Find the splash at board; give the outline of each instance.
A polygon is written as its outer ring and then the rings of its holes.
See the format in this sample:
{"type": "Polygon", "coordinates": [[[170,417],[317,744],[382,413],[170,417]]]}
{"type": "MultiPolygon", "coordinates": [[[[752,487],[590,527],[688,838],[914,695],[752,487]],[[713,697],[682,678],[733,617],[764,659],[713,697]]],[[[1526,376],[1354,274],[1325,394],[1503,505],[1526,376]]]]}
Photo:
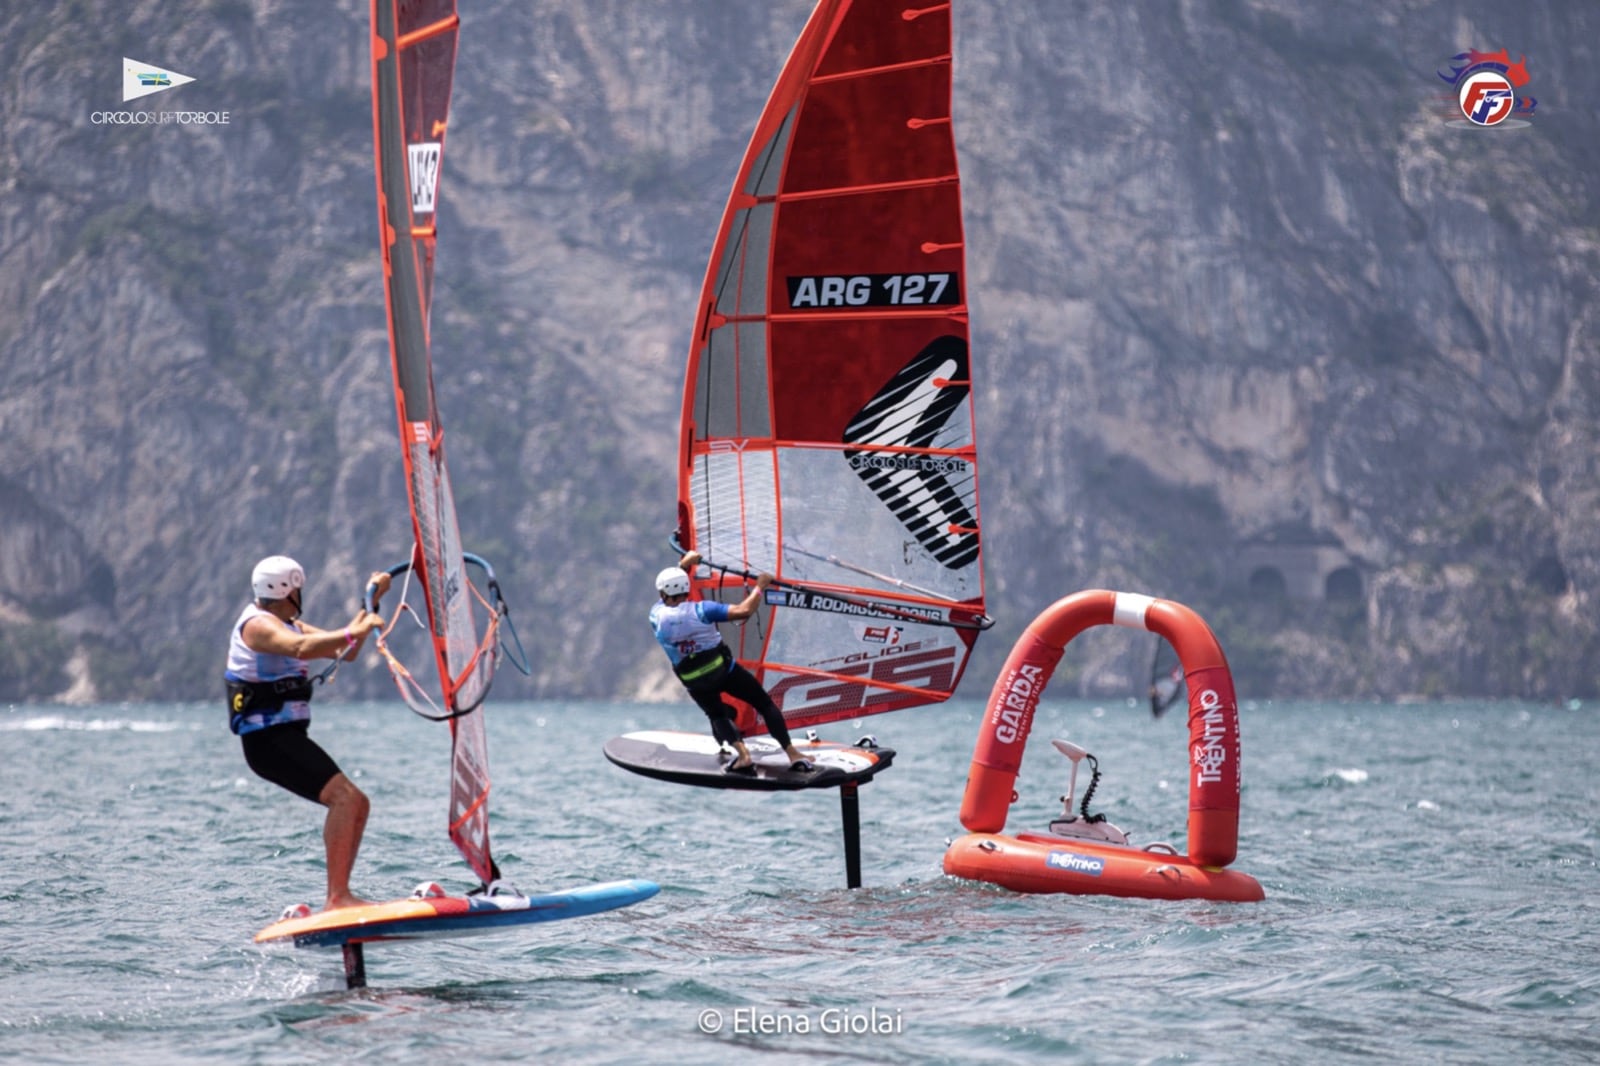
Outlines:
{"type": "MultiPolygon", "coordinates": [[[[710,257],[692,337],[681,411],[676,549],[698,551],[704,561],[692,578],[692,597],[737,604],[761,571],[777,575],[755,615],[726,636],[736,660],[761,681],[792,731],[941,702],[955,691],[979,633],[990,624],[984,603],[960,183],[951,118],[951,22],[948,4],[908,5],[900,0],[819,0],[766,102],[739,171],[710,257]]],[[[816,776],[761,769],[751,777],[725,774],[716,747],[696,748],[696,734],[655,731],[614,739],[604,748],[609,759],[630,771],[683,784],[761,791],[839,787],[845,829],[847,881],[859,886],[855,789],[889,765],[893,752],[873,745],[831,745],[816,776]]],[[[766,730],[750,707],[738,704],[738,727],[747,738],[766,730]]]]}

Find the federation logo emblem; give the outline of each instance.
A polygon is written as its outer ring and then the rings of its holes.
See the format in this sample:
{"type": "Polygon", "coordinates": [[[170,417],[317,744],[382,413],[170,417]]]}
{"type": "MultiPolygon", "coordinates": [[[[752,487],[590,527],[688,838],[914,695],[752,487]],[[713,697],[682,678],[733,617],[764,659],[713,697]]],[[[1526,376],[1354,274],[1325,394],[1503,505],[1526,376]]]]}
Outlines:
{"type": "Polygon", "coordinates": [[[1513,64],[1506,49],[1493,53],[1470,49],[1452,57],[1448,70],[1437,71],[1438,76],[1456,90],[1449,111],[1449,121],[1459,126],[1479,128],[1509,128],[1527,126],[1538,102],[1524,91],[1530,80],[1525,54],[1513,64]]]}
{"type": "Polygon", "coordinates": [[[1499,73],[1492,71],[1481,71],[1464,80],[1459,89],[1458,100],[1462,114],[1470,121],[1479,126],[1494,126],[1505,120],[1513,112],[1515,105],[1515,91],[1509,80],[1499,73]]]}

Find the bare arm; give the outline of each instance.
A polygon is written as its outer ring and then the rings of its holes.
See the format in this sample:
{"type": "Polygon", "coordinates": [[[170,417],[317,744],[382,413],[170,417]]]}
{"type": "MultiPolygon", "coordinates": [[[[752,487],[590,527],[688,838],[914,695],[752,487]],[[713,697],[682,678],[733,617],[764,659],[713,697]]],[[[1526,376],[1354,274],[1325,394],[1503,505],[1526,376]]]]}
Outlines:
{"type": "MultiPolygon", "coordinates": [[[[342,658],[346,661],[354,661],[359,654],[369,633],[373,630],[382,628],[383,622],[381,615],[376,612],[357,611],[358,621],[364,616],[372,623],[357,631],[353,622],[348,631],[356,638],[342,658]]],[[[368,584],[374,586],[373,607],[381,606],[381,597],[391,588],[392,580],[388,572],[376,571],[371,574],[368,584]]]]}
{"type": "Polygon", "coordinates": [[[729,619],[735,621],[744,621],[755,614],[760,604],[763,592],[774,581],[773,574],[762,572],[757,578],[755,586],[739,604],[729,607],[728,612],[729,619]]]}
{"type": "MultiPolygon", "coordinates": [[[[755,586],[740,603],[729,607],[728,618],[733,621],[744,621],[755,614],[760,603],[763,591],[775,580],[772,574],[764,572],[757,577],[755,586]]],[[[691,550],[682,555],[679,564],[680,568],[692,575],[694,568],[700,564],[702,557],[697,551],[691,550]]]]}
{"type": "Polygon", "coordinates": [[[306,625],[303,631],[297,632],[274,618],[269,621],[269,616],[259,615],[249,620],[242,629],[241,635],[246,646],[258,653],[286,656],[303,660],[337,657],[359,649],[360,643],[371,630],[383,624],[380,616],[362,610],[357,612],[348,626],[341,630],[325,631],[306,625]]]}
{"type": "MultiPolygon", "coordinates": [[[[244,644],[257,653],[281,655],[303,660],[343,657],[348,661],[356,657],[369,633],[384,624],[381,615],[360,608],[342,630],[323,630],[302,622],[303,631],[297,632],[287,626],[268,621],[265,616],[256,616],[246,623],[241,632],[244,644]]],[[[375,573],[370,580],[378,586],[378,598],[389,588],[390,578],[386,573],[375,573]]]]}

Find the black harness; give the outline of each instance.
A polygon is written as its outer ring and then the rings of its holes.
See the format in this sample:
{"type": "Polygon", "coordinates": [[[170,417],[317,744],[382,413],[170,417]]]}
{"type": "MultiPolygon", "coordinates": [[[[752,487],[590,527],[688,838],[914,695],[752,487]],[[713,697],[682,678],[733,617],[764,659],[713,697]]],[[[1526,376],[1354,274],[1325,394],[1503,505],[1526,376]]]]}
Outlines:
{"type": "Polygon", "coordinates": [[[724,643],[715,648],[688,656],[674,666],[674,671],[682,683],[692,692],[716,687],[722,680],[733,657],[730,648],[724,643]]]}
{"type": "Polygon", "coordinates": [[[287,702],[310,701],[313,691],[313,683],[309,677],[294,677],[267,682],[225,680],[226,690],[231,723],[235,726],[235,733],[239,718],[247,714],[269,712],[279,710],[287,702]]]}

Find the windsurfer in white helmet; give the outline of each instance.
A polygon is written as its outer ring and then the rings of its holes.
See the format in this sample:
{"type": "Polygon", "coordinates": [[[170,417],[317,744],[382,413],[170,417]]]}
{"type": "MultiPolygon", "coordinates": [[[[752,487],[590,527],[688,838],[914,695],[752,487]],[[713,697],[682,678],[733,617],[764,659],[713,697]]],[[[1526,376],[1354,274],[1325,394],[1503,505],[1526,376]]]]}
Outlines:
{"type": "MultiPolygon", "coordinates": [[[[261,560],[252,571],[252,600],[232,627],[225,675],[232,731],[240,737],[246,761],[256,775],[327,808],[324,830],[327,874],[326,910],[367,903],[351,892],[349,881],[369,812],[369,800],[309,736],[311,685],[307,659],[356,659],[368,634],[384,624],[380,615],[361,608],[342,630],[322,630],[300,620],[306,573],[294,559],[279,555],[261,560]]],[[[390,586],[389,574],[375,571],[369,579],[380,597],[390,586]]]]}
{"type": "Polygon", "coordinates": [[[710,721],[714,738],[737,753],[725,772],[750,775],[757,772],[735,721],[734,710],[721,699],[724,693],[751,705],[760,714],[770,734],[782,746],[795,771],[811,771],[814,766],[793,745],[780,710],[752,673],[736,662],[715,624],[722,621],[743,621],[756,613],[763,591],[774,581],[771,573],[758,574],[755,587],[740,603],[732,606],[712,601],[689,599],[690,585],[689,572],[701,562],[699,552],[691,551],[683,555],[678,566],[662,570],[655,579],[660,601],[652,606],[649,617],[657,639],[665,651],[679,679],[710,721]]]}

